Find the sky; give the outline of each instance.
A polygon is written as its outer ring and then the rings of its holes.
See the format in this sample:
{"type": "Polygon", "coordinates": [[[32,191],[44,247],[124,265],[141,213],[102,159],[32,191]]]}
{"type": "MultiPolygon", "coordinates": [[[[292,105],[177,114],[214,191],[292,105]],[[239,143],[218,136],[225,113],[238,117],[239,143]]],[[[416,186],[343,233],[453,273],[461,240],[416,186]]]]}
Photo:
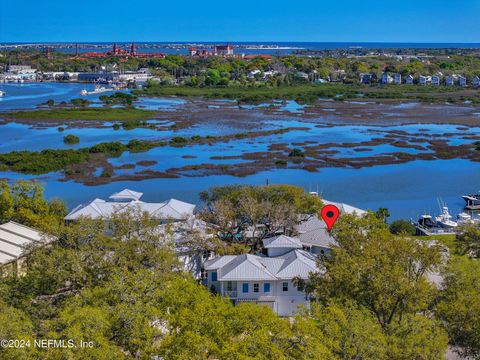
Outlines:
{"type": "Polygon", "coordinates": [[[478,18],[480,11],[480,0],[405,0],[394,2],[371,0],[316,0],[278,1],[266,0],[218,1],[206,0],[157,1],[93,0],[72,1],[68,0],[23,0],[0,7],[0,42],[43,42],[146,41],[228,41],[287,42],[291,41],[310,42],[443,42],[480,43],[480,25],[478,18]]]}

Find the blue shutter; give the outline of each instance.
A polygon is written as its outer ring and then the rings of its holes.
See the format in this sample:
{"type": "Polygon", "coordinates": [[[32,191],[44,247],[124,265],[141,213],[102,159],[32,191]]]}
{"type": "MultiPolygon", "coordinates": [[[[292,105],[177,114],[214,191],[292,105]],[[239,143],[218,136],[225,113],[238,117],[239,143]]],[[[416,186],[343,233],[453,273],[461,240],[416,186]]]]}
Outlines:
{"type": "Polygon", "coordinates": [[[249,291],[249,284],[247,283],[243,283],[242,285],[242,289],[243,293],[248,293],[249,291]]]}
{"type": "Polygon", "coordinates": [[[264,283],[264,293],[269,293],[270,291],[270,283],[264,283]]]}
{"type": "Polygon", "coordinates": [[[211,273],[212,282],[213,281],[217,281],[217,272],[215,271],[211,273]]]}

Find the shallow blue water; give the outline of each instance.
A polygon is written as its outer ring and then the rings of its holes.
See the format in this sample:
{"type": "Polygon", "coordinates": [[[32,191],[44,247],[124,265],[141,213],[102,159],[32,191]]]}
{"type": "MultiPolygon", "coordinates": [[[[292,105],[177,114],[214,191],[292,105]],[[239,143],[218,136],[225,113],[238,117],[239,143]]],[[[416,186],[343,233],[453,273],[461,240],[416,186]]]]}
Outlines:
{"type": "MultiPolygon", "coordinates": [[[[319,191],[325,198],[348,203],[363,208],[377,209],[385,206],[391,211],[391,219],[400,218],[415,218],[426,211],[433,215],[439,213],[437,198],[441,198],[451,209],[453,213],[458,213],[463,206],[462,194],[475,193],[479,190],[480,178],[480,164],[462,160],[439,161],[418,161],[397,165],[389,165],[358,169],[345,169],[333,168],[323,169],[316,174],[300,170],[276,170],[263,172],[243,178],[224,175],[194,178],[184,177],[173,179],[151,179],[140,181],[125,181],[95,186],[85,186],[72,181],[66,182],[55,181],[57,176],[41,177],[40,181],[45,184],[47,197],[61,197],[66,200],[70,208],[98,197],[105,199],[114,192],[127,188],[144,192],[144,201],[160,201],[173,197],[199,204],[198,192],[216,185],[239,184],[265,184],[268,179],[269,184],[280,183],[292,184],[304,187],[308,191],[319,191]]],[[[33,177],[11,173],[0,173],[0,178],[16,179],[33,177]]]]}

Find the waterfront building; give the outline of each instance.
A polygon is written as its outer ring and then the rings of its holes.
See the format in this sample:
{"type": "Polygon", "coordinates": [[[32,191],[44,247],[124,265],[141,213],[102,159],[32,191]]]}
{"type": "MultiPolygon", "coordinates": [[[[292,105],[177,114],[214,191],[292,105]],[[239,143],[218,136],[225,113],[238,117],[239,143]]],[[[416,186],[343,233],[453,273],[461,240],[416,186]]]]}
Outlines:
{"type": "Polygon", "coordinates": [[[13,74],[29,74],[34,73],[38,70],[34,68],[33,68],[29,65],[8,65],[7,68],[7,72],[13,74]]]}
{"type": "Polygon", "coordinates": [[[271,307],[279,316],[291,316],[297,311],[299,306],[309,306],[309,299],[304,289],[296,284],[295,278],[307,280],[310,273],[320,271],[316,264],[317,256],[301,249],[302,245],[298,239],[281,235],[276,237],[263,240],[264,246],[267,250],[267,255],[254,255],[250,254],[222,256],[209,260],[205,263],[206,279],[205,283],[211,290],[229,298],[237,304],[243,302],[252,302],[271,307]]]}
{"type": "Polygon", "coordinates": [[[430,83],[431,83],[431,78],[430,76],[426,76],[420,75],[419,78],[419,85],[426,85],[430,83]]]}
{"type": "Polygon", "coordinates": [[[139,200],[144,194],[126,189],[110,196],[111,201],[107,201],[100,199],[96,199],[88,203],[77,206],[65,217],[65,221],[75,221],[83,217],[89,217],[93,219],[103,219],[107,222],[114,214],[131,211],[147,212],[152,217],[158,219],[160,224],[169,222],[182,221],[194,214],[195,205],[178,200],[172,199],[159,203],[148,203],[139,200]]]}
{"type": "Polygon", "coordinates": [[[402,78],[401,74],[397,73],[396,73],[394,74],[393,75],[393,83],[397,85],[400,85],[402,82],[402,78]]]}
{"type": "Polygon", "coordinates": [[[389,75],[389,74],[385,72],[385,73],[382,74],[381,81],[382,84],[391,84],[393,81],[393,77],[389,75]]]}
{"type": "Polygon", "coordinates": [[[441,81],[440,77],[436,75],[435,75],[431,77],[431,85],[434,86],[438,86],[440,85],[440,81],[441,81]]]}
{"type": "Polygon", "coordinates": [[[360,83],[365,84],[370,84],[372,80],[372,74],[368,73],[361,73],[360,76],[360,83]]]}
{"type": "Polygon", "coordinates": [[[190,47],[188,51],[190,56],[195,57],[202,57],[221,56],[226,57],[235,55],[234,54],[233,46],[229,44],[225,44],[227,45],[216,45],[215,44],[213,48],[203,48],[201,49],[197,47],[190,47]]]}
{"type": "Polygon", "coordinates": [[[412,85],[414,81],[414,77],[413,76],[409,74],[409,76],[408,74],[405,78],[405,84],[410,85],[412,85]]]}
{"type": "Polygon", "coordinates": [[[125,49],[114,43],[112,49],[105,52],[89,52],[78,54],[78,44],[76,50],[76,57],[85,58],[96,58],[111,57],[109,56],[116,57],[125,58],[129,57],[140,58],[164,58],[166,54],[160,53],[153,53],[155,52],[147,53],[141,53],[137,51],[137,47],[135,43],[131,43],[129,51],[125,49]]]}
{"type": "Polygon", "coordinates": [[[479,87],[480,85],[480,77],[476,75],[472,78],[472,86],[475,87],[479,87]]]}
{"type": "Polygon", "coordinates": [[[134,72],[127,72],[119,73],[118,77],[121,82],[127,82],[132,81],[138,83],[143,83],[152,78],[152,76],[148,68],[143,68],[138,71],[134,72]]]}
{"type": "MultiPolygon", "coordinates": [[[[297,310],[299,305],[308,306],[310,302],[308,296],[301,287],[296,286],[293,278],[307,279],[311,272],[320,272],[317,263],[317,256],[328,256],[333,246],[337,245],[336,241],[330,234],[324,221],[315,215],[301,215],[298,223],[293,230],[297,235],[293,237],[281,234],[263,240],[263,251],[257,254],[229,255],[216,257],[205,262],[203,283],[211,290],[231,299],[237,304],[241,302],[254,302],[258,304],[270,306],[279,316],[292,316],[297,310]]],[[[331,204],[336,206],[341,213],[362,216],[367,212],[347,204],[334,202],[322,199],[325,205],[331,204]]]]}
{"type": "Polygon", "coordinates": [[[445,79],[445,85],[448,86],[454,86],[456,81],[456,80],[455,76],[446,76],[445,79]]]}
{"type": "Polygon", "coordinates": [[[468,86],[467,85],[467,81],[466,77],[465,77],[461,75],[459,76],[458,77],[458,82],[459,86],[464,87],[468,86]]]}
{"type": "Polygon", "coordinates": [[[78,81],[89,82],[103,83],[112,82],[119,82],[120,80],[120,74],[116,72],[93,72],[91,73],[79,73],[78,76],[78,81]]]}
{"type": "Polygon", "coordinates": [[[220,56],[230,56],[234,54],[233,46],[229,43],[225,45],[215,45],[214,47],[214,51],[215,55],[220,56]]]}

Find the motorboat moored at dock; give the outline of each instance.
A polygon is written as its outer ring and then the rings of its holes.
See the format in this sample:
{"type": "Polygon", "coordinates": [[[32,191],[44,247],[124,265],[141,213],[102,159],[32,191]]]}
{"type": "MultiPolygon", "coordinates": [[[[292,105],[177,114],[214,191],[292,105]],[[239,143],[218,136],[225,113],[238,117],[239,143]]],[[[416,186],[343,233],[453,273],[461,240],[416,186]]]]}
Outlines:
{"type": "Polygon", "coordinates": [[[442,212],[439,216],[435,217],[436,224],[441,227],[448,229],[450,229],[454,228],[458,226],[458,223],[452,220],[452,216],[450,215],[449,210],[447,206],[443,206],[442,208],[442,212]]]}

